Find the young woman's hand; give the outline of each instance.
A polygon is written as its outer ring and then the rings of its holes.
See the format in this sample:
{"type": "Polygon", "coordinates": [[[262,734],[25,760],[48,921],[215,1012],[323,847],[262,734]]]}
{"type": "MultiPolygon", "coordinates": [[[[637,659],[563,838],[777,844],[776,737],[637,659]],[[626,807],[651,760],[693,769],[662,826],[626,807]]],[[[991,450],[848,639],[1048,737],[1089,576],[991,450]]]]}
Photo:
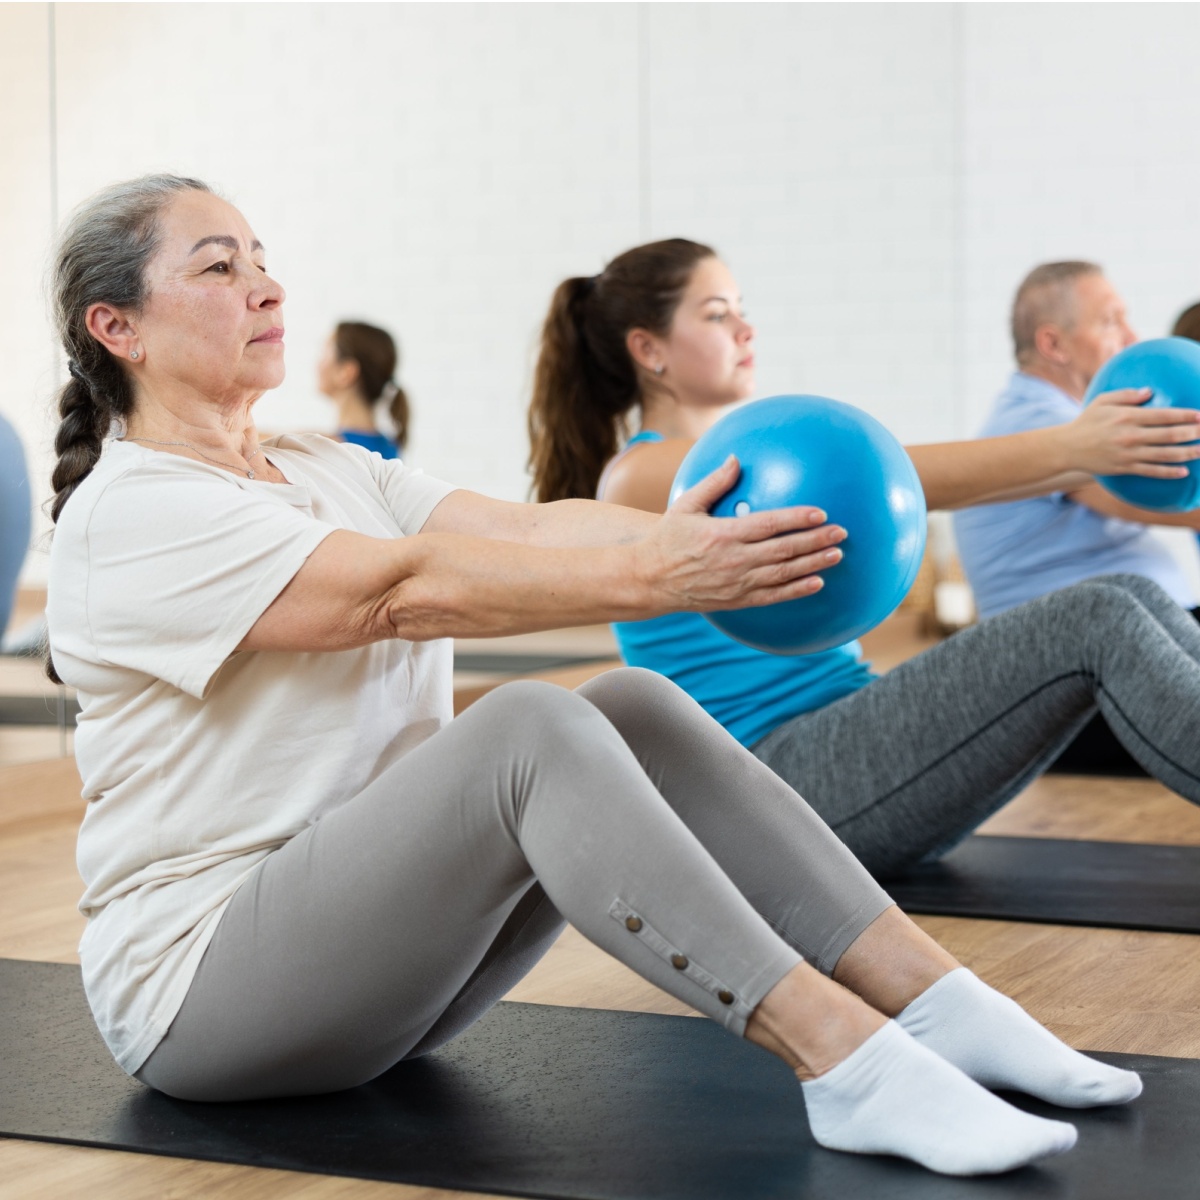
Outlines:
{"type": "Polygon", "coordinates": [[[823,584],[816,572],[834,567],[843,555],[837,544],[846,537],[846,530],[826,523],[826,513],[809,505],[749,514],[743,517],[712,518],[708,510],[736,483],[741,469],[733,455],[726,463],[678,498],[647,538],[638,544],[640,571],[648,585],[658,592],[665,610],[713,611],[765,605],[814,594],[823,584]]]}
{"type": "Polygon", "coordinates": [[[1094,475],[1129,474],[1163,479],[1180,478],[1187,474],[1184,464],[1200,458],[1200,412],[1191,409],[1145,406],[1151,389],[1121,389],[1099,395],[1072,421],[1062,427],[1071,469],[1094,475]]]}

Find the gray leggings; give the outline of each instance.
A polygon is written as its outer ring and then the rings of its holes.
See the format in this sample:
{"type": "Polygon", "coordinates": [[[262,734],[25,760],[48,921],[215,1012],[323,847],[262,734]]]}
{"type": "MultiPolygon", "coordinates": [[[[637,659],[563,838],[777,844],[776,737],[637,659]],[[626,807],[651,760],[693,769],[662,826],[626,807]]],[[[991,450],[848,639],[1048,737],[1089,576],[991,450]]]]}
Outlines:
{"type": "Polygon", "coordinates": [[[364,1083],[400,1060],[436,1049],[476,1020],[535,964],[567,922],[647,979],[739,1034],[762,997],[803,957],[824,972],[892,901],[802,799],[671,683],[647,671],[610,671],[572,694],[548,684],[515,681],[487,695],[355,797],[272,853],[232,897],[170,1031],[137,1074],[143,1082],[182,1099],[221,1100],[326,1092],[364,1083]]]}
{"type": "Polygon", "coordinates": [[[1192,802],[1200,802],[1200,625],[1155,584],[1140,576],[1114,575],[1090,580],[1034,600],[960,633],[831,706],[790,720],[754,746],[754,753],[798,790],[871,871],[882,877],[949,849],[1038,776],[1099,708],[1128,751],[1151,774],[1192,802]]]}

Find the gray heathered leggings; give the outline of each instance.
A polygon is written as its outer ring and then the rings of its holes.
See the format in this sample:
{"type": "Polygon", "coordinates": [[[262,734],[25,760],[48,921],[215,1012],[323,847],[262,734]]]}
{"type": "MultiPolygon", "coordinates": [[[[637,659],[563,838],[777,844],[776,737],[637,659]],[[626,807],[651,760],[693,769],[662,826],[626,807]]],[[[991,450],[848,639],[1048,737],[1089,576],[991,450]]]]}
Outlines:
{"type": "Polygon", "coordinates": [[[1126,748],[1151,774],[1192,802],[1200,802],[1200,625],[1155,584],[1140,576],[1116,575],[1093,579],[1045,596],[967,629],[832,705],[789,721],[752,747],[755,754],[798,790],[871,871],[883,877],[921,859],[944,853],[1020,791],[1050,763],[1098,708],[1126,748]]]}
{"type": "Polygon", "coordinates": [[[401,1059],[434,1050],[475,1021],[536,963],[567,922],[643,976],[740,1035],[759,1000],[803,957],[824,972],[892,901],[804,802],[675,686],[648,671],[613,670],[573,693],[537,682],[515,682],[491,692],[351,800],[271,854],[235,894],[221,919],[175,1022],[137,1075],[145,1083],[182,1099],[221,1100],[326,1092],[364,1083],[401,1059]]]}

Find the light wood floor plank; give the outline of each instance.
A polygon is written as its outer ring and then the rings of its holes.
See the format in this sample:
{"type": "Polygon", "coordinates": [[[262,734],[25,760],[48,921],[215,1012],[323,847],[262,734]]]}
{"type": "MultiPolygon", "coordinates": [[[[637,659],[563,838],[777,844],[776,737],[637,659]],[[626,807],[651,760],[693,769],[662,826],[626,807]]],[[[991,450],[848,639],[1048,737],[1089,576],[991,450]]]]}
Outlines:
{"type": "Polygon", "coordinates": [[[371,1181],[247,1167],[40,1142],[0,1139],[0,1200],[66,1200],[77,1196],[95,1200],[323,1200],[478,1200],[479,1194],[371,1181]]]}

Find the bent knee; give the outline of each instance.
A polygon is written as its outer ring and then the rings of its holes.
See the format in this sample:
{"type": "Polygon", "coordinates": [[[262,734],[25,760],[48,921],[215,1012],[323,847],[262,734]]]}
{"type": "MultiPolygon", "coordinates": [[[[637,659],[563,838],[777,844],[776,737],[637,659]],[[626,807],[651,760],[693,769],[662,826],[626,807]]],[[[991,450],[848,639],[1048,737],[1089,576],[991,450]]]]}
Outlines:
{"type": "Polygon", "coordinates": [[[638,667],[620,667],[605,672],[587,681],[575,690],[591,703],[603,708],[616,704],[639,705],[649,704],[657,710],[664,704],[687,699],[687,693],[665,676],[649,669],[638,667]]]}
{"type": "Polygon", "coordinates": [[[583,722],[599,719],[600,715],[583,697],[561,686],[540,680],[524,679],[509,682],[494,688],[469,707],[459,719],[482,723],[493,729],[501,729],[517,743],[543,732],[563,732],[583,722]]]}
{"type": "Polygon", "coordinates": [[[624,667],[609,671],[588,681],[576,690],[619,728],[626,728],[630,722],[643,724],[676,721],[700,709],[697,703],[689,694],[665,676],[644,668],[624,667]]]}

